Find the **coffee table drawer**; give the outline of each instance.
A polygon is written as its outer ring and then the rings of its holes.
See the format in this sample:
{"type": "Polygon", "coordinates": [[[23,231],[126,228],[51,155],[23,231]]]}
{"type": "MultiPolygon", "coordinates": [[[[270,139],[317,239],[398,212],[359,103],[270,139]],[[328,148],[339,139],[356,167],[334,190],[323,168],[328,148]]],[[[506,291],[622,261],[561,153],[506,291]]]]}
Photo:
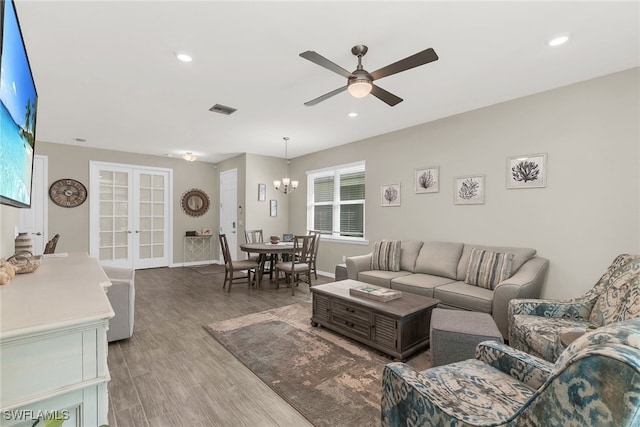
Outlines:
{"type": "Polygon", "coordinates": [[[370,327],[368,321],[364,322],[356,319],[344,317],[337,314],[332,314],[331,319],[331,324],[338,328],[343,329],[363,337],[364,338],[369,339],[370,333],[370,327]]]}
{"type": "Polygon", "coordinates": [[[354,305],[346,304],[338,300],[332,300],[331,311],[335,314],[350,320],[356,321],[357,320],[368,323],[370,320],[370,311],[361,308],[354,305]]]}

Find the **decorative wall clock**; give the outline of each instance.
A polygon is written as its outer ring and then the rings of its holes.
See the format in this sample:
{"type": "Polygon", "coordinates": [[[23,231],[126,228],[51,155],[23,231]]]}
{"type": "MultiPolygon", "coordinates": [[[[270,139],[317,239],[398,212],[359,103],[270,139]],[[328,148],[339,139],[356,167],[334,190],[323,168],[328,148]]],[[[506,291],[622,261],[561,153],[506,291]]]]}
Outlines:
{"type": "Polygon", "coordinates": [[[54,182],[49,189],[49,196],[54,203],[59,206],[69,208],[76,207],[84,203],[87,197],[87,190],[85,186],[77,180],[71,179],[61,179],[54,182]]]}

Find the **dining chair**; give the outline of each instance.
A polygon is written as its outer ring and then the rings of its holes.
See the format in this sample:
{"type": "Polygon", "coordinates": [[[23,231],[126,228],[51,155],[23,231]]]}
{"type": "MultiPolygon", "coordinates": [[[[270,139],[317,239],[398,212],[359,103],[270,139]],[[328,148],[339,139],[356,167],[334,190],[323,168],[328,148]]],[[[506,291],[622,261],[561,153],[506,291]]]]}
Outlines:
{"type": "Polygon", "coordinates": [[[309,230],[309,235],[315,235],[314,246],[313,255],[312,253],[311,270],[313,271],[316,281],[317,279],[317,270],[316,265],[319,246],[322,232],[319,230],[309,230]]]}
{"type": "Polygon", "coordinates": [[[59,234],[56,234],[52,239],[47,242],[44,249],[43,254],[53,254],[55,251],[58,240],[60,236],[59,234]]]}
{"type": "Polygon", "coordinates": [[[284,273],[286,282],[290,286],[292,291],[292,296],[296,287],[300,281],[300,275],[306,276],[305,282],[311,287],[311,260],[314,248],[314,244],[316,239],[316,235],[295,235],[293,241],[293,250],[292,252],[295,256],[290,257],[290,261],[279,262],[275,264],[276,274],[276,289],[279,286],[280,272],[284,273]]]}
{"type": "Polygon", "coordinates": [[[223,286],[223,291],[228,283],[227,292],[230,292],[234,280],[240,280],[246,278],[246,282],[235,282],[238,283],[257,284],[257,288],[260,285],[258,273],[259,265],[256,261],[248,260],[232,260],[229,249],[228,240],[227,242],[226,234],[219,234],[219,238],[225,264],[225,276],[223,286]],[[247,270],[247,276],[238,277],[234,278],[234,273],[247,270]],[[251,274],[253,270],[253,280],[251,280],[251,274]]]}
{"type": "MultiPolygon", "coordinates": [[[[260,258],[260,254],[247,253],[248,259],[258,262],[262,262],[263,273],[268,271],[270,280],[272,279],[274,270],[273,266],[276,259],[276,255],[270,254],[264,255],[262,261],[260,258]],[[265,265],[269,265],[267,269],[264,268],[265,265]]],[[[254,230],[245,230],[245,241],[247,244],[254,243],[264,243],[263,229],[256,229],[254,230]]]]}

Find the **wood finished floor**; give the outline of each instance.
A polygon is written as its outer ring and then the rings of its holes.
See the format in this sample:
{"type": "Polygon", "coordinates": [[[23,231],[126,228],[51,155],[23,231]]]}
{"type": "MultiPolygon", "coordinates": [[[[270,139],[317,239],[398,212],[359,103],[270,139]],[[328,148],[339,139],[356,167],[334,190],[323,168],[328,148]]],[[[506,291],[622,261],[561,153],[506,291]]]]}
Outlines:
{"type": "MultiPolygon", "coordinates": [[[[300,284],[293,297],[290,289],[282,286],[278,289],[268,285],[258,289],[249,289],[246,284],[235,284],[230,293],[222,292],[223,274],[202,274],[187,267],[136,270],[136,290],[134,334],[132,338],[109,344],[108,364],[111,376],[109,387],[109,427],[294,426],[310,426],[311,424],[245,367],[201,327],[206,324],[304,301],[311,301],[307,284],[300,284]]],[[[330,278],[318,276],[313,284],[331,282],[330,278]]]]}

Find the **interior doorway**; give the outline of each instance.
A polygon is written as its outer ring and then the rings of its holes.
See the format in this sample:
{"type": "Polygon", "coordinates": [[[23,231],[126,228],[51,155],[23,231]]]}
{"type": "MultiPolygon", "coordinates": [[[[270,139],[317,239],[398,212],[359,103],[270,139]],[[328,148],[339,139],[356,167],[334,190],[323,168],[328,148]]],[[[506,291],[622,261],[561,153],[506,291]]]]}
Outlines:
{"type": "Polygon", "coordinates": [[[20,209],[18,232],[26,232],[32,237],[33,249],[33,254],[38,255],[43,253],[45,244],[48,240],[48,189],[47,185],[48,171],[48,156],[35,155],[33,166],[32,193],[31,208],[20,209]]]}
{"type": "MultiPolygon", "coordinates": [[[[230,255],[233,260],[237,260],[237,248],[238,244],[237,229],[237,169],[232,169],[220,173],[220,233],[226,235],[229,246],[230,255]]],[[[220,260],[223,264],[222,254],[220,254],[220,260]]]]}

